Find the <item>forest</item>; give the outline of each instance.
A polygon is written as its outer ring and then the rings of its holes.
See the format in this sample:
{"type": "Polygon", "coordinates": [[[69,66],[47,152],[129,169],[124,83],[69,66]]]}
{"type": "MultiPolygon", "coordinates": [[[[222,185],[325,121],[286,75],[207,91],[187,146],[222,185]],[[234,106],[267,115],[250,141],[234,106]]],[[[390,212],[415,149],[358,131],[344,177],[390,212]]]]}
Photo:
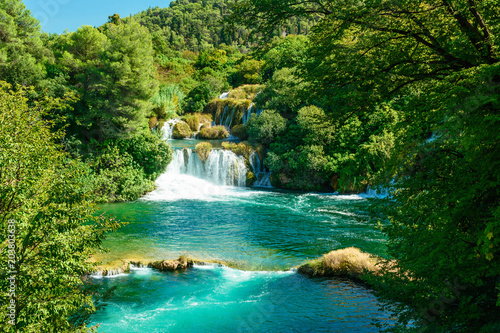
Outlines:
{"type": "Polygon", "coordinates": [[[494,0],[388,0],[346,1],[318,0],[173,0],[167,8],[150,8],[126,19],[112,13],[100,27],[82,26],[76,32],[46,34],[21,0],[0,2],[0,137],[1,299],[0,327],[5,331],[42,332],[49,326],[56,331],[88,331],[89,317],[110,295],[97,292],[84,276],[96,265],[86,259],[101,246],[106,234],[122,226],[118,221],[96,214],[96,204],[133,201],[155,189],[155,182],[172,160],[174,151],[163,138],[166,125],[175,118],[174,139],[188,138],[197,133],[202,139],[223,139],[230,135],[261,152],[275,189],[352,195],[376,188],[387,195],[372,200],[371,211],[387,238],[388,255],[379,275],[365,278],[386,307],[398,313],[396,324],[381,328],[389,332],[497,332],[500,328],[500,51],[498,47],[500,4],[494,0]],[[17,321],[14,328],[8,324],[8,272],[19,272],[15,310],[17,321]],[[8,220],[17,220],[16,266],[8,267],[8,220]]]}

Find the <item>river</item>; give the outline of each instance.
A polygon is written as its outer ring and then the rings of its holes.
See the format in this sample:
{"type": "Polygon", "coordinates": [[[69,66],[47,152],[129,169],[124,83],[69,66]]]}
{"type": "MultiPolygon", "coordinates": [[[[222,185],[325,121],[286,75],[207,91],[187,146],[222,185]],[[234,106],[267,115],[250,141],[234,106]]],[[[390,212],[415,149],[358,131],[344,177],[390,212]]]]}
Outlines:
{"type": "MultiPolygon", "coordinates": [[[[193,152],[183,146],[184,151],[177,153],[167,172],[158,179],[157,190],[134,202],[101,206],[103,211],[120,219],[128,224],[109,236],[105,244],[111,251],[97,258],[108,264],[125,258],[144,261],[177,258],[182,255],[201,260],[218,260],[226,262],[228,266],[214,264],[197,266],[184,272],[164,273],[148,268],[133,268],[130,273],[93,280],[105,287],[117,286],[115,294],[109,301],[107,307],[92,317],[93,324],[100,324],[99,332],[373,332],[377,331],[372,320],[389,321],[391,315],[378,309],[380,305],[369,289],[344,279],[310,278],[298,274],[294,267],[333,250],[354,246],[364,251],[380,255],[385,255],[385,238],[366,212],[367,202],[362,196],[300,193],[267,189],[237,187],[239,175],[235,174],[241,166],[236,155],[232,158],[211,156],[225,172],[224,176],[196,167],[197,161],[189,161],[193,152]]],[[[211,154],[224,154],[217,150],[211,154]]]]}

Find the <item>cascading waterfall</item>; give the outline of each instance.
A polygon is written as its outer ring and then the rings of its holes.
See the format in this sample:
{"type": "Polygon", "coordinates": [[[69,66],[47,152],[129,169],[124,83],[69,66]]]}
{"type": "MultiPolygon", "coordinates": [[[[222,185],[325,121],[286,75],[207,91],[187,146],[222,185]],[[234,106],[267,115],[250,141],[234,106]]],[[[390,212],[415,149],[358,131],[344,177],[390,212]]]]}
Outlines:
{"type": "Polygon", "coordinates": [[[269,187],[267,188],[273,187],[271,183],[270,177],[272,173],[272,172],[267,171],[260,158],[258,154],[255,151],[251,153],[250,158],[250,162],[252,169],[253,172],[257,179],[253,185],[253,186],[258,187],[269,187]]]}
{"type": "Polygon", "coordinates": [[[242,187],[246,186],[246,178],[247,170],[243,157],[237,155],[230,151],[220,149],[212,150],[206,162],[202,162],[194,150],[190,148],[180,149],[175,151],[173,159],[167,169],[167,174],[173,175],[180,174],[188,175],[208,181],[216,185],[227,186],[235,186],[242,187]]]}
{"type": "Polygon", "coordinates": [[[210,201],[233,195],[234,190],[230,187],[246,187],[246,182],[247,170],[244,159],[229,151],[218,149],[213,149],[205,163],[199,158],[194,149],[189,148],[175,150],[172,161],[169,165],[166,172],[159,177],[156,182],[157,189],[144,197],[143,200],[161,201],[194,200],[210,201]]]}
{"type": "Polygon", "coordinates": [[[179,119],[171,119],[165,123],[162,129],[163,129],[164,133],[164,140],[171,140],[173,137],[173,132],[175,125],[182,121],[179,119]]]}

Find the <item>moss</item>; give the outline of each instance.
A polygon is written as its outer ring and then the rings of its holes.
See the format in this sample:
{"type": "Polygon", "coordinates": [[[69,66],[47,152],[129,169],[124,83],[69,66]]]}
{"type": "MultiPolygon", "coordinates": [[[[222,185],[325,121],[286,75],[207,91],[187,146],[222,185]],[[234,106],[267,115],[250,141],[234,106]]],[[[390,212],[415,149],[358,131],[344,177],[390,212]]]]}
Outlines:
{"type": "Polygon", "coordinates": [[[249,171],[247,174],[246,179],[246,186],[252,186],[255,182],[257,179],[257,178],[253,172],[249,171]]]}
{"type": "Polygon", "coordinates": [[[224,139],[228,137],[230,133],[226,130],[224,126],[217,126],[210,128],[205,128],[207,127],[202,128],[198,136],[201,139],[209,140],[224,139]]]}
{"type": "Polygon", "coordinates": [[[189,114],[187,115],[186,115],[181,118],[190,128],[192,132],[198,132],[198,131],[200,127],[200,120],[197,114],[189,114]]]}
{"type": "Polygon", "coordinates": [[[176,139],[183,139],[188,138],[192,136],[192,132],[189,126],[184,122],[179,122],[174,126],[173,133],[173,138],[176,139]]]}
{"type": "Polygon", "coordinates": [[[160,129],[161,130],[164,126],[166,122],[165,119],[159,119],[158,124],[158,129],[160,129]]]}
{"type": "Polygon", "coordinates": [[[204,114],[211,114],[216,123],[221,123],[221,118],[224,114],[228,115],[228,113],[232,114],[233,118],[231,123],[233,127],[234,126],[242,124],[242,118],[245,112],[246,113],[252,102],[251,100],[247,99],[232,99],[228,98],[223,100],[219,99],[215,99],[208,103],[204,110],[204,114]],[[224,112],[227,107],[228,111],[224,112]]]}
{"type": "Polygon", "coordinates": [[[151,130],[154,128],[159,124],[158,119],[156,116],[152,116],[154,117],[150,117],[148,123],[150,131],[151,130]]]}
{"type": "Polygon", "coordinates": [[[207,160],[213,147],[212,144],[211,144],[207,142],[203,142],[198,144],[197,144],[195,148],[196,153],[200,159],[204,162],[207,160]]]}
{"type": "Polygon", "coordinates": [[[222,147],[227,150],[229,150],[239,156],[242,156],[248,161],[253,150],[253,147],[245,143],[237,143],[239,144],[234,143],[224,142],[223,144],[222,142],[222,147]]]}
{"type": "Polygon", "coordinates": [[[364,275],[376,273],[380,270],[376,264],[381,260],[378,258],[353,247],[344,249],[333,251],[318,259],[314,260],[299,267],[298,271],[303,274],[310,276],[337,276],[349,278],[356,280],[361,280],[364,275]]]}
{"type": "Polygon", "coordinates": [[[238,138],[242,140],[248,140],[249,136],[246,130],[246,127],[242,124],[241,124],[234,126],[231,130],[231,135],[238,138]]]}
{"type": "Polygon", "coordinates": [[[264,86],[260,85],[243,85],[231,91],[228,96],[229,99],[247,99],[252,100],[255,98],[256,94],[260,92],[264,86]]]}

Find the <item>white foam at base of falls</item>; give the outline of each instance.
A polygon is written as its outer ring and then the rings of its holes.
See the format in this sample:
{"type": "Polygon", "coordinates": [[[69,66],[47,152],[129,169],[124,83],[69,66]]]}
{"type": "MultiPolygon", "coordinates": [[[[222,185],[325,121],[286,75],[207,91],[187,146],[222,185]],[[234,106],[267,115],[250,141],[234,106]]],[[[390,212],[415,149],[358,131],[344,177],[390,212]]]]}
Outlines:
{"type": "Polygon", "coordinates": [[[159,201],[192,200],[198,200],[209,201],[216,200],[220,197],[234,195],[236,187],[242,187],[246,186],[246,180],[247,170],[243,157],[237,155],[230,151],[218,149],[212,150],[206,162],[203,163],[193,149],[187,148],[185,149],[177,149],[174,153],[173,160],[169,165],[166,172],[159,177],[156,182],[157,189],[144,197],[143,200],[159,201]]]}

